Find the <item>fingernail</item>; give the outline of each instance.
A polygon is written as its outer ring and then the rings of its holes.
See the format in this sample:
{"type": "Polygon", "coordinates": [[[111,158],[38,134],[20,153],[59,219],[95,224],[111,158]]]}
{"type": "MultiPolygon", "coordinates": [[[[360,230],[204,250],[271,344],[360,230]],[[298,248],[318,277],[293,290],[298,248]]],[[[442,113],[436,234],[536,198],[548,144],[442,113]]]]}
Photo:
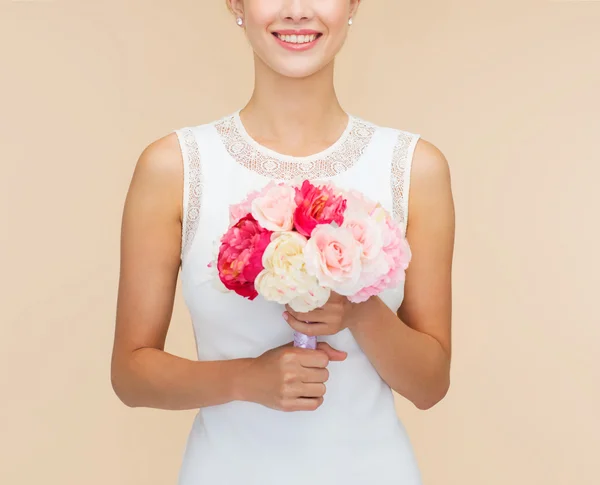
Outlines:
{"type": "Polygon", "coordinates": [[[287,322],[288,318],[288,313],[286,312],[283,313],[283,317],[287,322]]]}

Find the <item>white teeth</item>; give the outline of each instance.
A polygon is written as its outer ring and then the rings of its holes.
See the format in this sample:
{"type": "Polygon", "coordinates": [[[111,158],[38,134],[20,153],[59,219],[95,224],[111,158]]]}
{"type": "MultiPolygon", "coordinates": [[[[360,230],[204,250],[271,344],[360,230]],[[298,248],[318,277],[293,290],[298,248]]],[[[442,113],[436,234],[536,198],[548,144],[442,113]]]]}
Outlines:
{"type": "Polygon", "coordinates": [[[276,34],[279,39],[287,43],[300,44],[313,42],[317,38],[317,34],[305,35],[284,35],[276,34]]]}

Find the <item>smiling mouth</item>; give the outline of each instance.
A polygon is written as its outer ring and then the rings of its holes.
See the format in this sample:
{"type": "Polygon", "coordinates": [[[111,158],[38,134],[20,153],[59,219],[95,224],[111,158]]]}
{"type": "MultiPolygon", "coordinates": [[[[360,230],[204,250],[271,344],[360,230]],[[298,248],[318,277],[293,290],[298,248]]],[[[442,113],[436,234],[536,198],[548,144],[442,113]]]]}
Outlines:
{"type": "Polygon", "coordinates": [[[282,42],[292,45],[303,45],[310,44],[314,42],[323,35],[321,33],[305,34],[281,34],[274,31],[273,35],[282,42]]]}

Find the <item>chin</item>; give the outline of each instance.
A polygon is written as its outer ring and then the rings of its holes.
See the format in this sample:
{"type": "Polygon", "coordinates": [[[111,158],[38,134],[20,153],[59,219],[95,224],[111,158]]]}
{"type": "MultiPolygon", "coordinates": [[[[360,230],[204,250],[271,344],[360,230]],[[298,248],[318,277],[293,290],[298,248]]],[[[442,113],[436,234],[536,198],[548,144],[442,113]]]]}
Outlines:
{"type": "Polygon", "coordinates": [[[276,72],[282,76],[290,78],[298,79],[307,78],[312,76],[316,74],[322,70],[322,67],[314,69],[306,69],[302,68],[298,69],[291,68],[285,69],[277,69],[276,72]]]}
{"type": "Polygon", "coordinates": [[[317,62],[319,63],[274,63],[268,64],[271,69],[278,74],[284,77],[299,79],[311,77],[324,69],[329,64],[325,63],[317,62]]]}

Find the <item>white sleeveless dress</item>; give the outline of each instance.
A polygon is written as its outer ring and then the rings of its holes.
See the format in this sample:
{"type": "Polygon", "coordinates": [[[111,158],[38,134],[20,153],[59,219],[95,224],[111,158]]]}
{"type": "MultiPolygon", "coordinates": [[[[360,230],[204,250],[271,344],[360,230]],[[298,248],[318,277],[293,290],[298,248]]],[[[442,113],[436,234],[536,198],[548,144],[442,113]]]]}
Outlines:
{"type": "MultiPolygon", "coordinates": [[[[419,135],[375,125],[352,115],[342,136],[325,151],[308,157],[285,156],[258,144],[245,130],[238,111],[213,123],[176,130],[184,160],[184,207],[182,237],[182,291],[193,322],[199,360],[216,360],[257,357],[266,351],[292,341],[294,332],[282,318],[283,306],[257,298],[252,302],[232,293],[223,293],[213,286],[213,275],[207,265],[213,257],[215,244],[228,227],[229,204],[240,202],[251,191],[260,189],[271,180],[291,180],[295,179],[328,180],[343,188],[353,188],[380,202],[406,227],[411,163],[419,135]]],[[[397,416],[391,389],[380,377],[347,328],[336,335],[320,338],[335,348],[349,353],[346,361],[329,363],[330,376],[324,403],[316,412],[284,413],[253,403],[237,401],[199,410],[189,435],[179,475],[179,485],[320,485],[419,485],[421,480],[413,450],[404,427],[397,416]]],[[[403,300],[403,285],[381,295],[382,300],[395,312],[403,300]]]]}

